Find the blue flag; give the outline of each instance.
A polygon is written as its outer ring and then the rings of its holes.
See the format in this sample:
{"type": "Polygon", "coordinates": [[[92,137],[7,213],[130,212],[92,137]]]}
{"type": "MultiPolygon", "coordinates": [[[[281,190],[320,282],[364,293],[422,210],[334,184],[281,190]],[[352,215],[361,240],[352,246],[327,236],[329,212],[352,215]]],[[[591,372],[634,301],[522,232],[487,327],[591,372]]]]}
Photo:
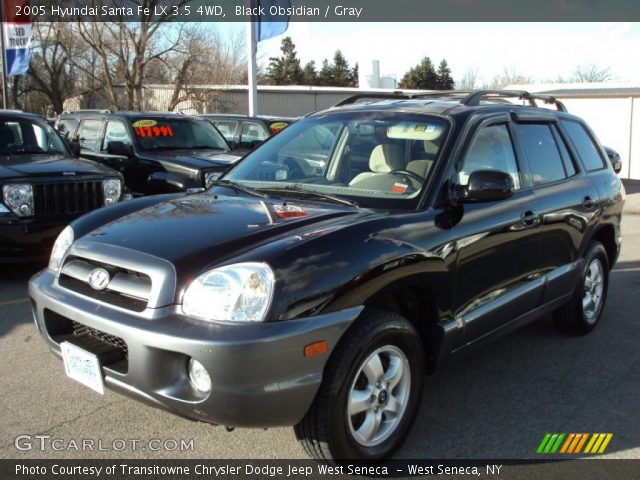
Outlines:
{"type": "Polygon", "coordinates": [[[2,34],[4,37],[5,56],[7,69],[6,76],[19,75],[28,71],[31,52],[30,46],[32,34],[31,23],[18,18],[16,12],[18,8],[26,9],[29,5],[29,0],[3,0],[1,5],[3,12],[2,34]]]}
{"type": "Polygon", "coordinates": [[[291,5],[291,0],[257,0],[257,7],[265,14],[258,15],[256,23],[256,38],[258,42],[274,37],[283,33],[287,30],[290,16],[289,12],[291,5]]]}

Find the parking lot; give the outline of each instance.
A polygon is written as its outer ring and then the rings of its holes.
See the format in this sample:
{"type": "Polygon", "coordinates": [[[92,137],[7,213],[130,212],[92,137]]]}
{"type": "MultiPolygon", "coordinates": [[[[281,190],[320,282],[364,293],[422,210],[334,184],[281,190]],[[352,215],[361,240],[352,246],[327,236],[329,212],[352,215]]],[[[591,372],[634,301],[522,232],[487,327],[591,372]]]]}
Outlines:
{"type": "MultiPolygon", "coordinates": [[[[623,224],[623,252],[610,278],[609,295],[602,323],[590,336],[576,338],[557,334],[549,318],[545,318],[468,356],[463,360],[446,366],[428,378],[417,423],[397,457],[407,458],[534,458],[536,449],[546,432],[612,432],[613,437],[605,456],[616,458],[640,458],[640,358],[638,354],[640,291],[640,211],[627,210],[623,224]]],[[[109,391],[103,397],[64,376],[63,365],[47,349],[34,330],[26,286],[29,277],[45,264],[0,266],[0,388],[2,392],[0,438],[0,458],[306,458],[290,428],[227,431],[221,427],[192,422],[146,406],[109,391]],[[58,440],[56,452],[47,441],[43,452],[35,439],[30,450],[18,450],[13,442],[19,435],[45,435],[58,440]],[[94,450],[79,451],[69,446],[87,439],[95,440],[94,450]],[[193,447],[183,452],[173,448],[183,439],[193,447]]]]}

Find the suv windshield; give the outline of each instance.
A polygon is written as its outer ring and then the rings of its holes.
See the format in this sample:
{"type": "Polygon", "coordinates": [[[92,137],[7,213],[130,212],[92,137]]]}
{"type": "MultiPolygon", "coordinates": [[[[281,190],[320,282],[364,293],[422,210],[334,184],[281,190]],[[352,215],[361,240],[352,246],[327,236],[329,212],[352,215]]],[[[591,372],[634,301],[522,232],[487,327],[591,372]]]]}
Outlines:
{"type": "Polygon", "coordinates": [[[63,142],[54,129],[47,124],[38,122],[24,118],[19,119],[4,119],[0,120],[0,154],[10,155],[29,154],[66,154],[67,152],[63,142]]]}
{"type": "Polygon", "coordinates": [[[360,204],[370,203],[374,204],[387,199],[411,199],[416,198],[433,169],[448,128],[447,122],[435,116],[388,112],[369,112],[336,113],[307,118],[293,124],[250,154],[223,178],[267,191],[271,189],[302,189],[326,194],[351,197],[360,204]],[[371,198],[378,202],[366,202],[371,198]]]}
{"type": "Polygon", "coordinates": [[[185,118],[149,117],[132,119],[131,124],[135,136],[139,145],[142,149],[151,151],[158,150],[210,149],[228,150],[228,146],[222,137],[209,122],[202,120],[197,120],[185,118]]]}

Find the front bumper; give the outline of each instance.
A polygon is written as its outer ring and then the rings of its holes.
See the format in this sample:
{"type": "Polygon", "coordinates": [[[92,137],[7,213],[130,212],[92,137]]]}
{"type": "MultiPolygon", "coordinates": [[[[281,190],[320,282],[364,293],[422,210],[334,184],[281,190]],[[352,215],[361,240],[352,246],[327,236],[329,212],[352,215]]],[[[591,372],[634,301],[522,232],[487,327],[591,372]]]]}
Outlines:
{"type": "Polygon", "coordinates": [[[29,291],[38,330],[54,352],[61,357],[59,342],[64,338],[64,318],[123,340],[126,344],[128,358],[113,365],[101,365],[106,386],[132,397],[181,416],[211,423],[237,427],[267,427],[293,425],[301,420],[310,406],[321,383],[323,368],[333,348],[354,319],[360,314],[362,307],[296,320],[239,325],[199,322],[183,315],[175,305],[140,314],[117,307],[100,303],[56,285],[54,274],[45,269],[30,280],[29,291]],[[212,379],[212,391],[204,396],[192,387],[188,378],[187,365],[192,356],[204,365],[212,379]],[[310,358],[303,357],[304,346],[325,339],[331,348],[327,354],[310,358]]]}
{"type": "Polygon", "coordinates": [[[18,219],[14,217],[0,217],[0,261],[24,261],[30,258],[39,259],[49,255],[53,244],[57,236],[74,217],[66,217],[59,219],[42,221],[37,219],[18,219]]]}

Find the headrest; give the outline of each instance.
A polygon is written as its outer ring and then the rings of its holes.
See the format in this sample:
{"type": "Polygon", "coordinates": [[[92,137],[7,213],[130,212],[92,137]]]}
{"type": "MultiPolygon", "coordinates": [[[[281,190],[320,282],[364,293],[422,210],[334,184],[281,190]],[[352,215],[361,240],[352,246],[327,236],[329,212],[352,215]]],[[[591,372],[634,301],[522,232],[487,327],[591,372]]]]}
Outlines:
{"type": "Polygon", "coordinates": [[[404,166],[404,157],[402,147],[390,144],[380,144],[375,147],[371,153],[369,163],[370,170],[375,173],[387,173],[396,170],[401,170],[404,166]]]}

